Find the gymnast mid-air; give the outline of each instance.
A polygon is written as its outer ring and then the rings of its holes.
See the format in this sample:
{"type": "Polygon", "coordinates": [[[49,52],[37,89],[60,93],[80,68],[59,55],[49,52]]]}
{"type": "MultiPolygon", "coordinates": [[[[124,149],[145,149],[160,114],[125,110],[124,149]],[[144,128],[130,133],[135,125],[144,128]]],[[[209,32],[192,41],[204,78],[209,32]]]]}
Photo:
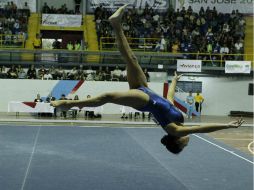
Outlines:
{"type": "Polygon", "coordinates": [[[229,128],[236,128],[242,125],[244,121],[242,118],[225,124],[194,126],[183,126],[184,118],[182,114],[174,105],[174,97],[176,84],[182,75],[179,75],[175,72],[172,82],[169,89],[168,99],[163,98],[148,88],[147,80],[140,66],[136,57],[130,47],[124,34],[121,23],[122,16],[127,5],[123,5],[108,19],[114,29],[119,50],[123,58],[127,65],[127,78],[130,90],[123,92],[108,92],[93,98],[82,100],[66,100],[52,101],[51,105],[55,107],[61,107],[64,109],[69,109],[73,107],[79,107],[80,109],[84,107],[96,107],[108,103],[112,103],[132,107],[140,111],[150,112],[158,123],[160,124],[167,134],[161,139],[161,143],[172,153],[177,154],[181,152],[186,145],[187,147],[189,140],[189,134],[196,133],[206,133],[229,128]]]}

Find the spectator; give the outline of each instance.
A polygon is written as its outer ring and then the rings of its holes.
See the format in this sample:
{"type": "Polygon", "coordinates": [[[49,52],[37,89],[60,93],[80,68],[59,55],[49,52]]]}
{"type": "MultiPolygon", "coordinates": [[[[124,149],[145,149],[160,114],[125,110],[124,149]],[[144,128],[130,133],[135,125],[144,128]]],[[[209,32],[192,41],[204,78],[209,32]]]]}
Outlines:
{"type": "Polygon", "coordinates": [[[81,44],[77,41],[75,41],[74,46],[74,50],[78,51],[81,50],[81,44]]]}
{"type": "Polygon", "coordinates": [[[49,70],[49,74],[51,74],[53,80],[57,79],[57,75],[56,70],[54,67],[55,66],[51,66],[49,70]]]}
{"type": "Polygon", "coordinates": [[[80,13],[80,10],[81,0],[74,0],[75,4],[75,13],[78,14],[80,13]]]}
{"type": "Polygon", "coordinates": [[[85,71],[86,76],[86,80],[89,81],[93,81],[94,79],[95,73],[94,69],[93,71],[91,65],[88,69],[88,70],[85,71]]]}
{"type": "Polygon", "coordinates": [[[101,65],[97,71],[96,69],[95,81],[104,81],[105,77],[105,72],[103,71],[101,65]]]}
{"type": "Polygon", "coordinates": [[[36,37],[33,41],[34,50],[35,49],[40,49],[41,47],[41,40],[40,33],[39,35],[37,32],[36,37]]]}
{"type": "Polygon", "coordinates": [[[25,79],[26,78],[26,74],[24,70],[21,66],[22,65],[19,65],[17,70],[18,74],[18,78],[21,79],[25,79]]]}
{"type": "Polygon", "coordinates": [[[118,66],[116,66],[112,73],[112,80],[115,80],[119,81],[121,76],[122,71],[120,70],[118,66]]]}
{"type": "MultiPolygon", "coordinates": [[[[94,111],[85,111],[85,117],[93,118],[94,116],[94,111]]],[[[87,99],[90,99],[91,97],[91,95],[87,95],[87,99]]]]}
{"type": "Polygon", "coordinates": [[[203,101],[204,103],[204,98],[203,97],[200,93],[199,90],[195,96],[194,95],[195,103],[196,111],[200,113],[201,115],[202,106],[203,101]]]}
{"type": "Polygon", "coordinates": [[[35,103],[39,102],[43,102],[43,100],[41,98],[39,93],[38,92],[36,99],[34,99],[34,102],[37,102],[35,103]]]}
{"type": "MultiPolygon", "coordinates": [[[[73,110],[72,113],[73,118],[76,118],[77,117],[77,113],[78,111],[77,110],[73,110]]],[[[74,98],[74,100],[79,100],[79,96],[77,95],[75,95],[74,98]]]]}
{"type": "Polygon", "coordinates": [[[127,81],[127,68],[126,68],[122,71],[121,76],[121,81],[127,81]]]}
{"type": "Polygon", "coordinates": [[[43,64],[40,69],[38,71],[38,77],[43,80],[45,78],[43,78],[46,73],[47,70],[45,68],[43,64]]]}
{"type": "Polygon", "coordinates": [[[77,75],[76,79],[79,80],[85,80],[85,74],[83,69],[83,65],[80,65],[79,69],[77,71],[77,75]]]}
{"type": "Polygon", "coordinates": [[[52,13],[50,10],[49,5],[48,7],[47,2],[45,2],[43,7],[42,8],[42,13],[46,13],[47,14],[52,13]]]}
{"type": "Polygon", "coordinates": [[[25,2],[23,6],[23,9],[27,10],[31,10],[30,9],[27,2],[25,2]]]}
{"type": "Polygon", "coordinates": [[[27,72],[27,78],[30,79],[36,79],[37,78],[36,73],[36,69],[35,71],[34,65],[31,65],[27,72]]]}
{"type": "Polygon", "coordinates": [[[187,108],[187,112],[186,115],[187,113],[187,118],[192,119],[192,115],[194,103],[194,96],[193,98],[192,93],[190,90],[189,94],[186,99],[187,105],[188,106],[187,108]]]}
{"type": "Polygon", "coordinates": [[[106,66],[105,70],[104,74],[105,72],[104,77],[106,81],[112,80],[111,79],[111,73],[108,66],[107,68],[106,66]]]}
{"type": "Polygon", "coordinates": [[[147,82],[150,82],[150,75],[145,67],[144,71],[145,77],[146,75],[147,82]]]}
{"type": "Polygon", "coordinates": [[[228,57],[226,56],[225,55],[225,54],[229,54],[229,49],[226,43],[225,42],[221,48],[220,47],[220,52],[222,55],[222,59],[226,59],[228,57]]]}
{"type": "Polygon", "coordinates": [[[172,46],[172,53],[178,53],[179,51],[179,45],[178,41],[175,41],[172,46]]]}
{"type": "MultiPolygon", "coordinates": [[[[64,95],[66,94],[62,94],[59,100],[67,100],[66,96],[64,95]]],[[[62,111],[61,114],[65,119],[67,115],[67,111],[62,111]]]]}
{"type": "Polygon", "coordinates": [[[74,47],[73,46],[72,42],[70,40],[67,45],[67,49],[69,50],[73,50],[74,47]]]}
{"type": "Polygon", "coordinates": [[[67,74],[67,78],[71,80],[76,80],[78,72],[76,67],[73,67],[71,71],[67,74]]]}
{"type": "Polygon", "coordinates": [[[52,43],[52,48],[55,49],[61,49],[61,42],[57,40],[59,39],[54,39],[56,40],[52,43]]]}
{"type": "Polygon", "coordinates": [[[44,80],[52,80],[53,78],[53,77],[49,71],[47,69],[43,77],[44,80]]]}
{"type": "Polygon", "coordinates": [[[13,64],[10,69],[9,69],[7,73],[7,77],[11,79],[17,79],[18,77],[18,73],[16,68],[13,64]]]}
{"type": "Polygon", "coordinates": [[[57,70],[56,68],[56,74],[58,81],[60,79],[61,80],[65,79],[66,75],[65,71],[64,70],[60,65],[57,70]]]}

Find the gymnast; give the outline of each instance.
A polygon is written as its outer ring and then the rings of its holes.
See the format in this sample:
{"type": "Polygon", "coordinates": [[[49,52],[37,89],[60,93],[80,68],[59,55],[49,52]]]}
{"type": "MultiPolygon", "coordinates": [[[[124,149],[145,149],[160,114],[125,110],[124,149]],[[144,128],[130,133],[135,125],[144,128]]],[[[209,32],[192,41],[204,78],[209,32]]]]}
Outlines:
{"type": "Polygon", "coordinates": [[[129,85],[129,90],[125,92],[110,92],[85,100],[66,100],[52,101],[51,105],[55,107],[60,107],[63,109],[69,109],[73,107],[79,107],[80,109],[84,107],[96,107],[108,103],[112,103],[132,107],[140,111],[150,112],[156,121],[160,124],[167,134],[161,139],[161,143],[167,148],[167,150],[175,154],[180,153],[189,141],[189,134],[196,133],[206,133],[224,129],[240,127],[244,121],[242,118],[235,121],[230,122],[226,124],[194,126],[189,127],[187,126],[183,126],[184,118],[181,112],[177,110],[174,104],[175,85],[182,75],[178,75],[175,71],[172,82],[169,88],[169,92],[168,99],[163,98],[148,88],[147,80],[138,62],[136,57],[129,46],[121,25],[121,19],[127,5],[124,5],[117,10],[109,19],[110,22],[115,32],[118,47],[123,58],[127,65],[127,78],[129,85]]]}

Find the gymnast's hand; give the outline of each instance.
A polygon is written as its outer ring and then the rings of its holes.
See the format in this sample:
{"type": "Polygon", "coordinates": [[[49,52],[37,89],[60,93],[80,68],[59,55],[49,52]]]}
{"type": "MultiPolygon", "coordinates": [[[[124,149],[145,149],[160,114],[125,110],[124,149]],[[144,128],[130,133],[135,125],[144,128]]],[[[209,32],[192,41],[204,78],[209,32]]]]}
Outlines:
{"type": "Polygon", "coordinates": [[[241,118],[235,121],[232,121],[228,123],[228,127],[231,128],[237,128],[241,126],[245,121],[241,118]]]}
{"type": "Polygon", "coordinates": [[[174,79],[177,81],[180,79],[183,74],[179,75],[178,76],[176,70],[174,73],[174,79]]]}

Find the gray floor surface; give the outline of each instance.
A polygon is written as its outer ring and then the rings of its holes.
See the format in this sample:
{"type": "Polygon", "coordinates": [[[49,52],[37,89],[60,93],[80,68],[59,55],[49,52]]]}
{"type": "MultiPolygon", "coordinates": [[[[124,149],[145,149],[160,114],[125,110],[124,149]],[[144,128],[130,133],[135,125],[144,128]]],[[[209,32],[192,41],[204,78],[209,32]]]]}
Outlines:
{"type": "Polygon", "coordinates": [[[241,189],[248,190],[253,190],[253,157],[252,157],[216,141],[209,137],[204,135],[192,135],[189,146],[179,155],[174,155],[170,153],[160,144],[160,140],[164,133],[161,128],[128,128],[92,127],[26,126],[3,126],[0,126],[0,190],[133,190],[169,190],[237,190],[241,189]]]}

